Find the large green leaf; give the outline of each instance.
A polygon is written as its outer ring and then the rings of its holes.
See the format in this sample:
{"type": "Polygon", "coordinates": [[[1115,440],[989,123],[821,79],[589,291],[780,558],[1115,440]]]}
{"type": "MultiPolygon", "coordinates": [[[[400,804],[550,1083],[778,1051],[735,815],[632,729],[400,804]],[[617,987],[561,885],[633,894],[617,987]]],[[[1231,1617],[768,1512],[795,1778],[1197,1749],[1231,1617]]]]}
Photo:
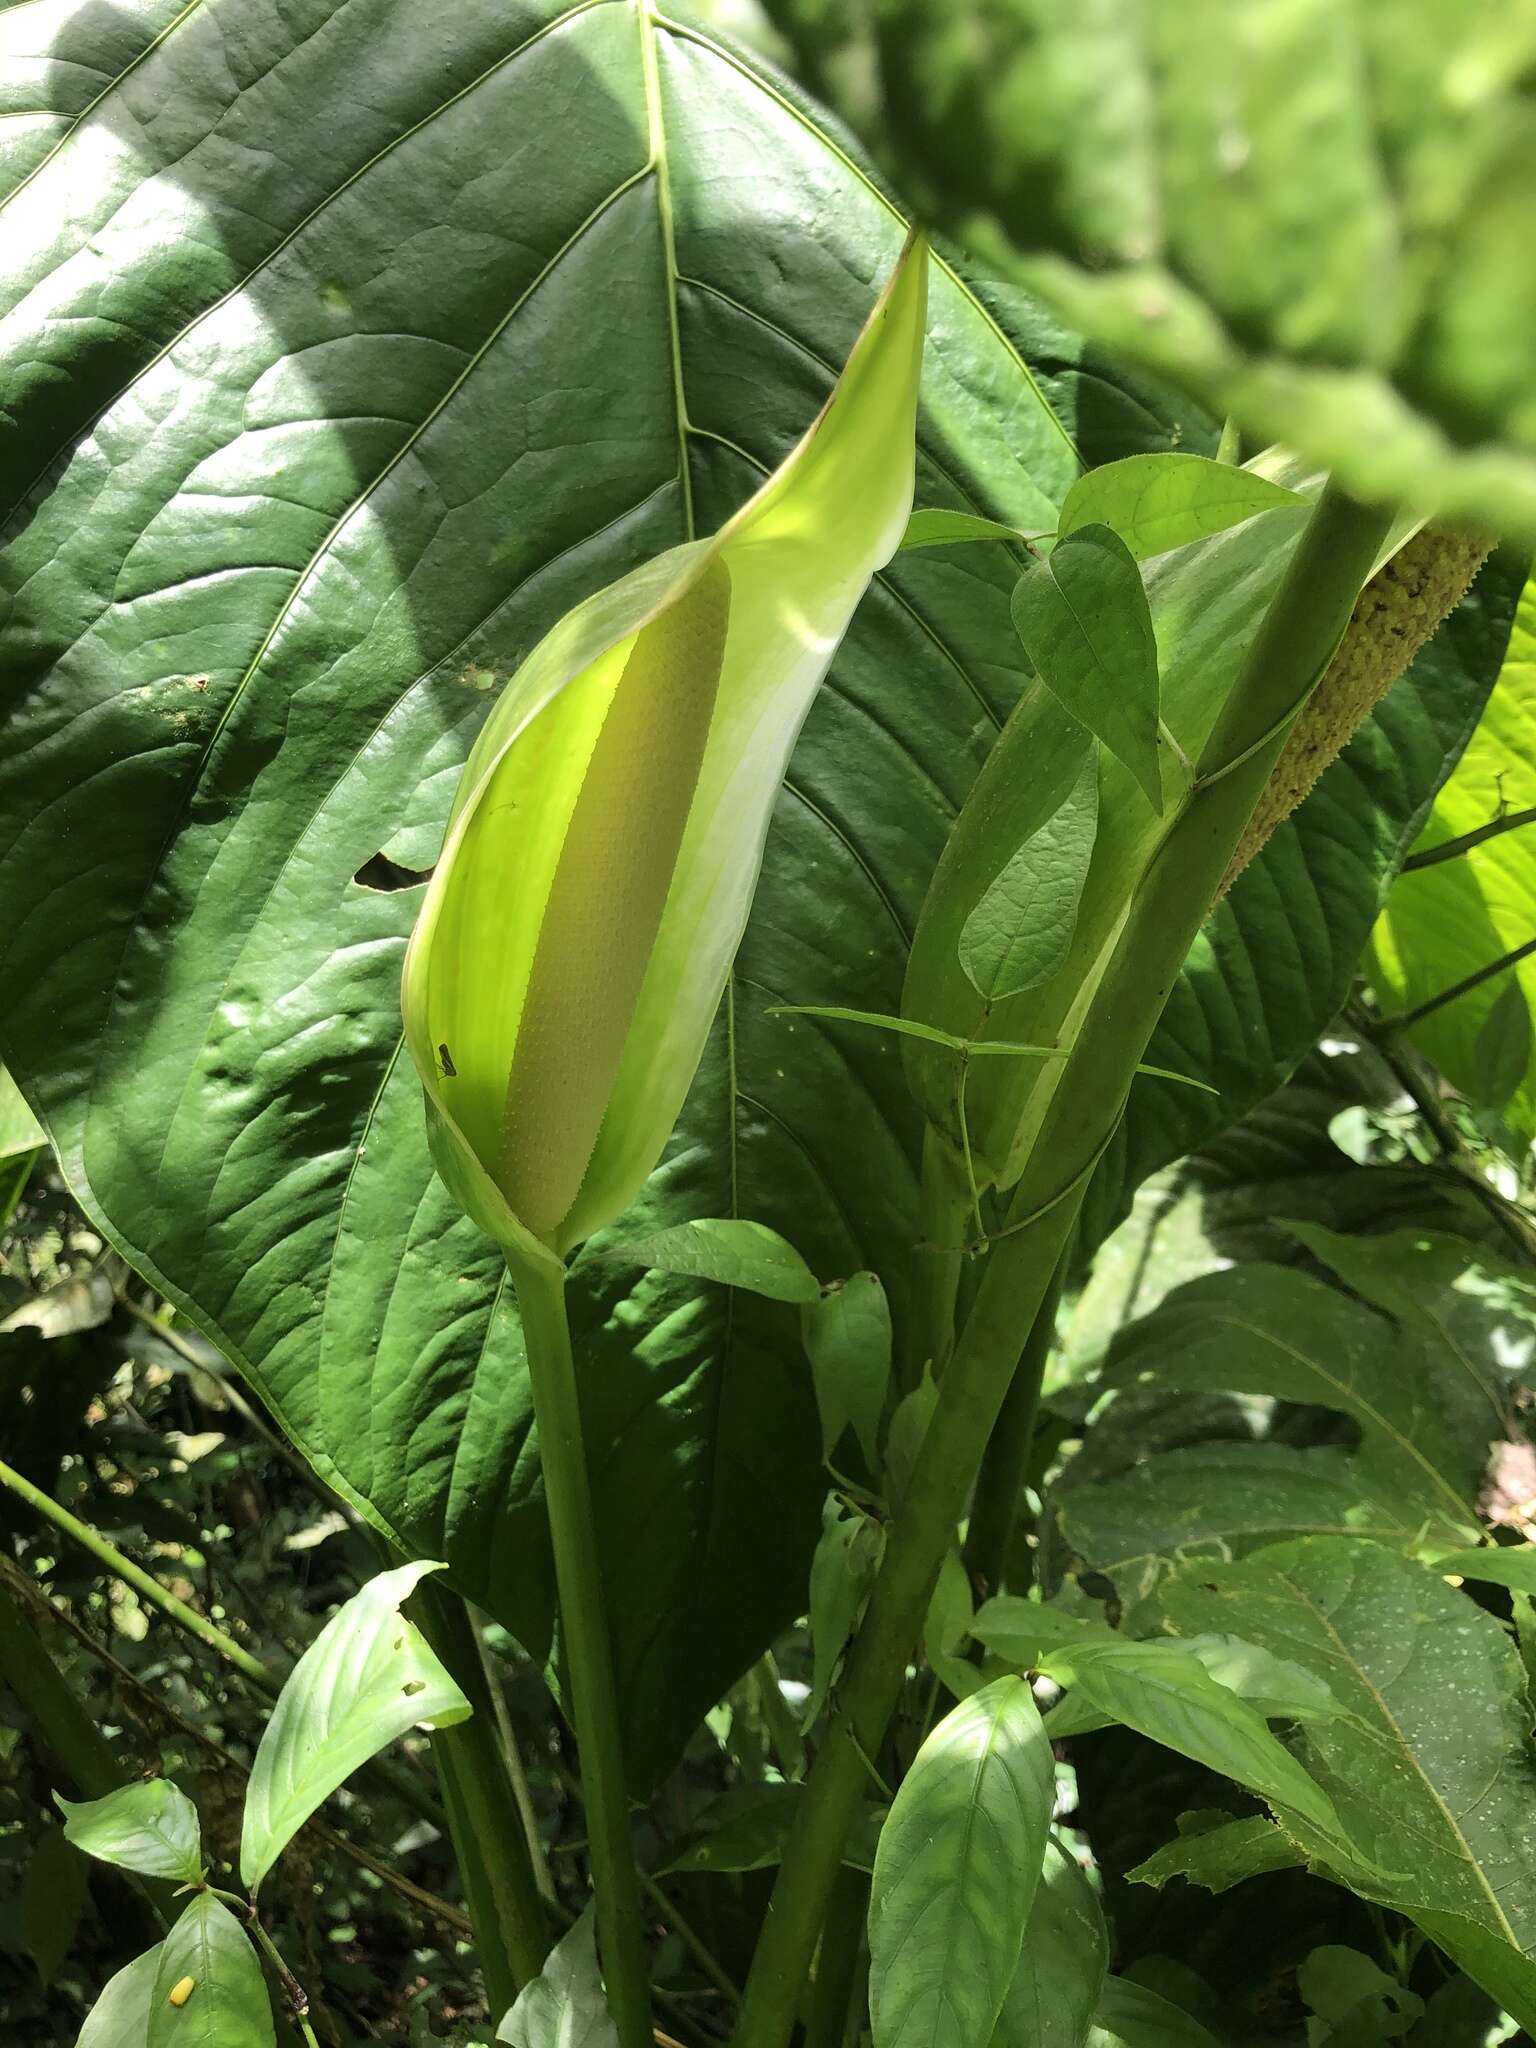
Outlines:
{"type": "Polygon", "coordinates": [[[596,1951],[595,1916],[589,1911],[565,1934],[548,1957],[539,1976],[526,1984],[498,2028],[496,2039],[517,2048],[613,2048],[619,2037],[605,1997],[596,1951]]]}
{"type": "MultiPolygon", "coordinates": [[[[1403,1014],[1458,984],[1528,940],[1536,927],[1536,828],[1528,824],[1398,876],[1372,935],[1373,970],[1384,1009],[1403,1014]]],[[[1420,855],[1495,823],[1536,809],[1536,582],[1523,591],[1504,665],[1486,709],[1414,850],[1420,855]]],[[[1478,1094],[1478,1036],[1500,994],[1517,981],[1529,1005],[1536,1004],[1536,959],[1529,959],[1444,1005],[1412,1027],[1413,1038],[1457,1086],[1478,1094]]],[[[1536,1134],[1536,1056],[1534,1052],[1524,1063],[1513,1098],[1501,1105],[1506,1119],[1526,1137],[1536,1134]]]]}
{"type": "Polygon", "coordinates": [[[355,1769],[415,1725],[448,1726],[468,1718],[470,1705],[413,1623],[401,1615],[400,1606],[424,1575],[441,1567],[418,1561],[377,1575],[334,1613],[286,1679],[258,1747],[246,1792],[240,1858],[241,1881],[252,1893],[303,1823],[355,1769]]]}
{"type": "Polygon", "coordinates": [[[898,1792],[880,1836],[872,1880],[869,1923],[871,2027],[876,2048],[966,2048],[988,2039],[1010,1989],[1046,1852],[1054,1786],[1052,1754],[1027,1681],[1010,1675],[994,1680],[951,1711],[924,1742],[898,1792]]]}
{"type": "MultiPolygon", "coordinates": [[[[1530,378],[1531,283],[1522,256],[1536,234],[1536,113],[1530,84],[1536,17],[1528,3],[1448,14],[1437,0],[1251,0],[1236,9],[1223,0],[1131,0],[1079,9],[1036,0],[888,0],[873,12],[875,50],[821,74],[974,245],[1051,297],[1074,326],[1189,384],[1267,439],[1285,440],[1341,474],[1362,497],[1428,502],[1536,537],[1536,412],[1530,378]],[[870,54],[878,56],[884,104],[869,106],[870,54]]],[[[770,0],[769,12],[792,39],[807,17],[802,0],[770,0]]]]}
{"type": "Polygon", "coordinates": [[[261,1964],[251,1940],[230,1909],[208,1891],[192,1898],[159,1948],[145,2048],[275,2048],[275,2028],[261,1964]]]}
{"type": "Polygon", "coordinates": [[[1339,1292],[1300,1273],[1276,1266],[1252,1265],[1203,1276],[1174,1291],[1153,1314],[1126,1329],[1111,1348],[1108,1375],[1121,1385],[1138,1379],[1186,1391],[1221,1391],[1272,1396],[1341,1410],[1358,1425],[1362,1438],[1357,1458],[1364,1493],[1401,1504],[1404,1513],[1436,1526],[1465,1527],[1474,1523],[1473,1506],[1497,1423],[1487,1406],[1469,1410],[1463,1400],[1460,1362],[1430,1340],[1418,1339],[1339,1292]]]}
{"type": "Polygon", "coordinates": [[[89,2011],[78,2038],[77,2048],[144,2048],[155,1981],[161,1952],[158,1943],[118,1971],[108,1982],[89,2011]]]}
{"type": "Polygon", "coordinates": [[[1053,1835],[1049,1841],[1040,1881],[1031,1909],[1020,1958],[992,2038],[992,2048],[1082,2048],[1106,1976],[1109,1948],[1108,1932],[1097,1894],[1068,1849],[1053,1835]]]}
{"type": "Polygon", "coordinates": [[[1332,1446],[1299,1449],[1284,1443],[1218,1442],[1187,1445],[1149,1456],[1114,1479],[1073,1485],[1071,1465],[1051,1497],[1060,1537],[1082,1566],[1111,1580],[1123,1601],[1145,1596],[1172,1561],[1200,1555],[1234,1557],[1283,1535],[1357,1532],[1408,1548],[1419,1534],[1422,1518],[1362,1489],[1359,1461],[1332,1446]]]}
{"type": "MultiPolygon", "coordinates": [[[[403,0],[302,1],[241,19],[233,60],[227,7],[190,8],[152,48],[143,17],[94,8],[59,22],[60,47],[107,82],[85,113],[63,65],[41,65],[41,97],[82,118],[3,210],[8,727],[0,785],[7,1056],[50,1125],[66,1175],[115,1242],[245,1369],[330,1482],[412,1553],[448,1557],[458,1582],[537,1649],[550,1634],[550,1569],[515,1321],[494,1250],[457,1216],[429,1169],[417,1082],[398,1057],[400,958],[463,759],[495,688],[554,617],[644,556],[720,524],[814,417],[904,233],[888,201],[801,108],[709,40],[625,5],[468,2],[437,21],[403,0]]],[[[1017,685],[1008,547],[906,555],[869,594],[780,798],[754,928],[670,1157],[622,1228],[630,1238],[696,1217],[747,1215],[786,1232],[823,1278],[878,1269],[901,1307],[909,1287],[915,1138],[896,1063],[879,1037],[764,1016],[773,1001],[822,998],[895,1009],[907,936],[947,826],[1017,685]]],[[[703,1708],[800,1606],[822,1489],[810,1379],[788,1310],[706,1284],[591,1263],[574,1306],[630,1739],[640,1770],[664,1761],[703,1708]]],[[[935,277],[919,463],[921,499],[1048,530],[1078,466],[1070,444],[995,315],[945,273],[935,277]]],[[[1085,414],[1116,405],[1100,368],[1079,408],[1071,343],[1043,325],[1052,388],[1085,414]]],[[[1145,399],[1130,445],[1176,438],[1145,399]]],[[[41,55],[53,10],[21,10],[41,55]]]]}
{"type": "MultiPolygon", "coordinates": [[[[1321,1537],[1274,1547],[1243,1563],[1202,1563],[1165,1582],[1154,1601],[1161,1624],[1181,1635],[1229,1629],[1323,1678],[1350,1717],[1308,1722],[1297,1738],[1307,1763],[1331,1794],[1349,1837],[1377,1865],[1377,1875],[1349,1866],[1344,1873],[1355,1887],[1409,1914],[1526,2026],[1536,2019],[1536,1843],[1530,1826],[1536,1782],[1520,1658],[1499,1623],[1424,1569],[1373,1544],[1321,1537]]],[[[1313,1838],[1308,1845],[1336,1867],[1337,1857],[1313,1838]]]]}
{"type": "Polygon", "coordinates": [[[55,1800],[65,1817],[63,1836],[85,1854],[136,1872],[195,1885],[201,1881],[204,1871],[199,1815],[191,1800],[167,1779],[156,1779],[124,1786],[94,1801],[71,1802],[56,1794],[55,1800]]]}

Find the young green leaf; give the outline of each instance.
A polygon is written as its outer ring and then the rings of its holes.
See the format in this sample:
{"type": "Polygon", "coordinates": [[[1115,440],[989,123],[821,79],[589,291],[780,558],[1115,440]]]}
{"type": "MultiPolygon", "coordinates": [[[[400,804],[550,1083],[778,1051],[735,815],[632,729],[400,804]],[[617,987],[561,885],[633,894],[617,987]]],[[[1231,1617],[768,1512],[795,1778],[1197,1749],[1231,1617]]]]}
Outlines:
{"type": "Polygon", "coordinates": [[[516,2048],[618,2048],[619,2035],[608,2008],[597,1957],[595,1916],[589,1907],[549,1954],[538,1977],[526,1984],[498,2027],[496,2040],[516,2048]]]}
{"type": "Polygon", "coordinates": [[[1029,566],[1015,587],[1012,605],[1015,626],[1040,679],[1076,721],[1092,731],[1135,777],[1157,814],[1163,811],[1158,656],[1150,609],[1140,570],[1125,543],[1107,526],[1090,524],[1059,542],[1048,559],[1029,566]]]}
{"type": "Polygon", "coordinates": [[[1105,1983],[1083,2048],[1220,2048],[1216,2040],[1200,2022],[1161,1995],[1125,1977],[1110,1977],[1105,1983]]]}
{"type": "Polygon", "coordinates": [[[592,1247],[589,1257],[710,1280],[785,1302],[808,1304],[820,1299],[820,1283],[794,1248],[780,1234],[761,1224],[741,1219],[703,1219],[669,1227],[644,1238],[592,1247]]]}
{"type": "Polygon", "coordinates": [[[1111,527],[1137,559],[1144,559],[1214,534],[1274,507],[1303,503],[1300,494],[1255,472],[1197,455],[1165,452],[1133,455],[1090,470],[1073,484],[1063,506],[1059,529],[1062,537],[1093,523],[1111,527]]]}
{"type": "Polygon", "coordinates": [[[98,1859],[149,1876],[196,1884],[204,1874],[199,1817],[191,1800],[166,1778],[124,1786],[92,1802],[71,1802],[56,1793],[54,1799],[65,1818],[64,1835],[79,1849],[98,1859]]]}
{"type": "Polygon", "coordinates": [[[153,1991],[163,1945],[156,1944],[113,1975],[91,2008],[77,2039],[76,2048],[145,2048],[153,1991]]]}
{"type": "Polygon", "coordinates": [[[1299,1813],[1331,1839],[1341,1835],[1340,1821],[1326,1792],[1269,1730],[1253,1707],[1211,1677],[1198,1658],[1171,1644],[1121,1641],[1074,1644],[1043,1656],[1038,1668],[1064,1686],[1080,1688],[1097,1711],[1247,1787],[1282,1811],[1299,1813]]]}
{"type": "Polygon", "coordinates": [[[1008,1675],[991,1682],[948,1714],[923,1743],[891,1807],[876,1853],[869,1914],[870,2016],[875,2048],[964,2048],[989,2041],[1013,1978],[1045,1855],[1054,1791],[1054,1761],[1028,1683],[1008,1675]]]}
{"type": "Polygon", "coordinates": [[[414,1562],[376,1576],[334,1614],[288,1676],[258,1747],[247,1791],[240,1857],[241,1881],[253,1891],[303,1823],[354,1770],[413,1726],[447,1726],[469,1717],[470,1705],[418,1631],[400,1612],[400,1605],[426,1573],[443,1568],[431,1562],[414,1562]]]}
{"type": "Polygon", "coordinates": [[[1182,1877],[1216,1894],[1251,1876],[1306,1863],[1305,1851],[1272,1821],[1259,1814],[1236,1819],[1218,1809],[1182,1813],[1178,1819],[1179,1836],[1126,1874],[1129,1880],[1159,1888],[1174,1877],[1182,1877]]]}
{"type": "Polygon", "coordinates": [[[851,1426],[871,1471],[877,1469],[879,1432],[890,1376],[892,1356],[892,1325],[888,1300],[877,1274],[859,1271],[843,1282],[836,1282],[803,1305],[801,1315],[802,1340],[810,1359],[822,1429],[824,1455],[831,1456],[844,1429],[851,1426]]]}
{"type": "Polygon", "coordinates": [[[449,829],[407,951],[402,999],[407,1040],[425,1091],[433,1158],[451,1194],[500,1243],[547,1262],[616,1218],[659,1159],[698,1066],[747,917],[771,814],[797,733],[869,580],[897,548],[912,504],[916,399],[926,308],[926,247],[911,238],[822,412],[783,464],[712,538],[684,543],[586,599],[544,636],[499,697],[462,772],[449,829]]]}
{"type": "Polygon", "coordinates": [[[957,1700],[968,1698],[986,1682],[989,1675],[959,1653],[970,1635],[973,1621],[973,1603],[970,1579],[958,1552],[951,1550],[945,1557],[929,1603],[924,1628],[923,1651],[930,1670],[957,1700]]]}
{"type": "Polygon", "coordinates": [[[991,2048],[1081,2048],[1105,1981],[1109,1951],[1108,1932],[1097,1895],[1070,1853],[1055,1835],[1050,1836],[1040,1881],[1029,1916],[1019,1960],[992,2038],[991,2048]]]}
{"type": "Polygon", "coordinates": [[[70,1845],[64,1830],[50,1824],[29,1852],[22,1881],[20,1902],[21,1934],[25,1951],[31,1956],[44,1987],[50,1986],[71,1948],[88,1899],[87,1880],[88,1866],[83,1855],[70,1845]]]}
{"type": "Polygon", "coordinates": [[[904,1396],[893,1411],[887,1434],[884,1455],[885,1490],[892,1509],[899,1509],[939,1397],[929,1364],[925,1363],[923,1375],[917,1386],[904,1396]]]}
{"type": "Polygon", "coordinates": [[[1022,543],[1040,537],[983,516],[962,511],[935,508],[917,510],[912,513],[900,544],[901,550],[988,540],[1000,540],[1022,543]]]}
{"type": "Polygon", "coordinates": [[[249,1937],[230,1910],[209,1891],[193,1896],[161,1946],[150,2001],[146,2048],[275,2048],[275,2029],[261,1964],[249,1937]]]}
{"type": "MultiPolygon", "coordinates": [[[[1306,1720],[1344,1712],[1322,1680],[1300,1665],[1276,1656],[1270,1650],[1223,1633],[1182,1638],[1176,1646],[1153,1641],[1142,1646],[1153,1655],[1170,1650],[1195,1657],[1214,1680],[1242,1699],[1266,1719],[1306,1720]]],[[[1053,1741],[1108,1725],[1110,1719],[1092,1705],[1081,1687],[1068,1694],[1045,1718],[1053,1741]]]]}
{"type": "Polygon", "coordinates": [[[1526,1542],[1516,1546],[1488,1546],[1450,1551],[1434,1557],[1432,1567],[1437,1573],[1480,1582],[1498,1584],[1524,1594],[1536,1596],[1536,1543],[1526,1542]]]}
{"type": "Polygon", "coordinates": [[[812,1560],[809,1591],[813,1668],[811,1687],[802,1709],[802,1727],[809,1730],[825,1704],[846,1644],[877,1571],[885,1543],[882,1528],[863,1513],[846,1513],[835,1496],[829,1496],[824,1508],[822,1533],[812,1560]]]}
{"type": "Polygon", "coordinates": [[[1074,933],[1098,826],[1098,766],[1096,749],[1085,734],[1084,758],[1079,778],[1056,813],[1017,848],[967,917],[960,936],[960,961],[971,984],[986,1001],[995,1002],[1038,985],[1057,973],[1066,959],[1074,933]]]}
{"type": "Polygon", "coordinates": [[[998,1595],[986,1601],[975,1615],[969,1631],[995,1654],[1022,1669],[1038,1669],[1043,1657],[1056,1648],[1102,1643],[1112,1644],[1125,1640],[1103,1622],[1071,1614],[1051,1604],[1014,1595],[998,1595]]]}

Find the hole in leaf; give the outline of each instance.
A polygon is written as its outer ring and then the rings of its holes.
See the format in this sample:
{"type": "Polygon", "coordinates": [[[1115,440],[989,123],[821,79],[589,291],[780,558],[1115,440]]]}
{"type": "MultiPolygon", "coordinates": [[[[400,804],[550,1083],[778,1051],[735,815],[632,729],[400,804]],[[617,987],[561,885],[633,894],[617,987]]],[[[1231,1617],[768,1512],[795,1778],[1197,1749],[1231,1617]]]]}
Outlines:
{"type": "Polygon", "coordinates": [[[390,893],[424,884],[430,879],[433,869],[414,870],[403,866],[390,859],[385,853],[379,852],[370,857],[359,869],[352,879],[356,885],[377,893],[390,893]]]}

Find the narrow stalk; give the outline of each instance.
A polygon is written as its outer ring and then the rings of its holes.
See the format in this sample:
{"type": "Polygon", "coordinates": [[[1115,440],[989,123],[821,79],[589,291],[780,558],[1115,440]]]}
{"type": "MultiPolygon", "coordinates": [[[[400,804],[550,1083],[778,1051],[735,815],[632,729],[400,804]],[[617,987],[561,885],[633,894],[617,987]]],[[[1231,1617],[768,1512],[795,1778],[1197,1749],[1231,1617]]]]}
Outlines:
{"type": "MultiPolygon", "coordinates": [[[[1033,1448],[1042,1382],[1055,1336],[1056,1316],[1071,1247],[1059,1259],[1050,1284],[1037,1312],[984,1454],[972,1503],[963,1561],[973,1586],[982,1597],[1004,1590],[1018,1508],[1033,1448]]],[[[1012,1591],[1022,1592],[1027,1584],[1009,1581],[1012,1591]]]]}
{"type": "Polygon", "coordinates": [[[713,1952],[673,1899],[669,1898],[659,1883],[647,1874],[641,1873],[641,1885],[659,1916],[671,1925],[714,1986],[733,2008],[739,2007],[741,1992],[713,1952]]]}
{"type": "Polygon", "coordinates": [[[651,2033],[648,1962],[643,1931],[640,1891],[631,1838],[620,1724],[562,1275],[557,1268],[509,1259],[520,1306],[553,1548],[571,1712],[580,1765],[605,1986],[622,2048],[649,2048],[651,2033]]]}
{"type": "Polygon", "coordinates": [[[552,1943],[546,1905],[539,1892],[524,1826],[496,1729],[494,1708],[473,1622],[464,1602],[429,1578],[420,1583],[412,1600],[427,1639],[471,1703],[470,1719],[432,1732],[432,1751],[441,1766],[450,1830],[465,1879],[486,1983],[498,2019],[524,1984],[538,1975],[552,1943]]]}
{"type": "Polygon", "coordinates": [[[176,1624],[214,1650],[264,1692],[274,1698],[280,1684],[266,1666],[234,1640],[186,1604],[55,1499],[0,1460],[0,1483],[96,1558],[107,1572],[127,1585],[176,1624]]]}
{"type": "Polygon", "coordinates": [[[940,1386],[939,1399],[849,1659],[837,1704],[789,1836],[748,1982],[736,2048],[781,2048],[787,2040],[862,1791],[866,1757],[877,1752],[897,1701],[931,1590],[1012,1375],[1021,1327],[1033,1326],[1070,1234],[1089,1171],[1119,1119],[1135,1072],[1173,983],[1284,743],[1291,720],[1332,656],[1386,530],[1386,517],[1353,504],[1329,487],[1304,536],[1201,761],[1195,787],[1143,881],[1013,1198],[1004,1235],[995,1238],[974,1303],[940,1386]]]}
{"type": "Polygon", "coordinates": [[[1409,854],[1402,864],[1401,873],[1412,872],[1461,857],[1481,844],[1536,822],[1536,806],[1508,813],[1479,827],[1430,847],[1409,854]]]}
{"type": "Polygon", "coordinates": [[[820,1940],[805,2024],[804,2048],[842,2048],[850,2032],[850,2016],[869,1899],[869,1878],[865,1873],[844,1865],[837,1878],[820,1940]]]}
{"type": "Polygon", "coordinates": [[[1406,1030],[1491,979],[1509,970],[1536,952],[1536,939],[1531,939],[1508,951],[1406,1012],[1385,1018],[1382,1022],[1387,1029],[1406,1030]]]}
{"type": "Polygon", "coordinates": [[[528,1846],[535,1882],[541,1898],[552,1904],[557,1893],[539,1832],[530,1784],[508,1705],[505,1684],[486,1644],[480,1617],[471,1610],[480,1665],[489,1693],[506,1767],[528,1846]]]}

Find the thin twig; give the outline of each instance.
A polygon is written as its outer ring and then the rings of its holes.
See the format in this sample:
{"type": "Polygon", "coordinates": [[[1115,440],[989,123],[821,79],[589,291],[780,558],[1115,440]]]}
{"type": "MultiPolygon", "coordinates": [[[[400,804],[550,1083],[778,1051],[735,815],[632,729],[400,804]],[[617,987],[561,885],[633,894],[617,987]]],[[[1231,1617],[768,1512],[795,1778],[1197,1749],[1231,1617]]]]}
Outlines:
{"type": "Polygon", "coordinates": [[[1406,1031],[1427,1016],[1448,1005],[1485,982],[1505,972],[1536,952],[1536,937],[1512,949],[1409,1011],[1383,1018],[1379,1029],[1406,1031]]]}
{"type": "Polygon", "coordinates": [[[1412,872],[1459,857],[1489,840],[1536,822],[1536,807],[1504,814],[1484,825],[1433,846],[1411,854],[1403,861],[1401,872],[1412,872]]]}

